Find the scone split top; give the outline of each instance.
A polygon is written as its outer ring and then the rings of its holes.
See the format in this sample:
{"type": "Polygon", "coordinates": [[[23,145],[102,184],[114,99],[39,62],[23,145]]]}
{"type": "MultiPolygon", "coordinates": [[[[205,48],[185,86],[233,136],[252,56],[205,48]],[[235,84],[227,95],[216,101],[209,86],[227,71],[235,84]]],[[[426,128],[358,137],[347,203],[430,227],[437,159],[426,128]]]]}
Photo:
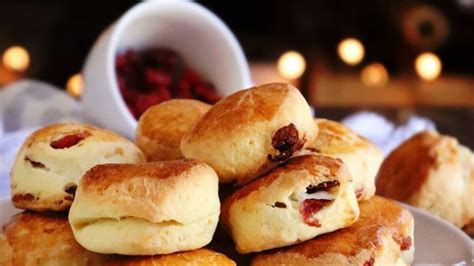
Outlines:
{"type": "Polygon", "coordinates": [[[347,168],[340,160],[318,155],[306,155],[293,158],[277,169],[238,190],[223,202],[221,220],[229,230],[239,252],[244,253],[255,252],[290,245],[307,240],[321,234],[326,233],[349,226],[357,220],[359,214],[359,210],[355,194],[347,168]]]}
{"type": "Polygon", "coordinates": [[[240,184],[246,183],[275,167],[281,162],[289,158],[296,152],[302,149],[309,143],[313,142],[317,134],[317,126],[313,121],[312,115],[308,104],[299,91],[291,85],[280,83],[270,83],[237,92],[219,101],[185,134],[181,142],[181,152],[187,158],[192,158],[200,160],[208,164],[215,169],[222,183],[228,183],[236,180],[240,184]]]}
{"type": "Polygon", "coordinates": [[[218,195],[218,178],[213,169],[207,165],[194,160],[176,160],[170,161],[131,165],[106,164],[94,167],[83,177],[76,193],[76,197],[69,214],[69,218],[75,237],[81,245],[90,250],[101,253],[114,253],[128,255],[143,255],[166,254],[174,252],[199,248],[210,243],[218,221],[220,205],[218,195]]]}

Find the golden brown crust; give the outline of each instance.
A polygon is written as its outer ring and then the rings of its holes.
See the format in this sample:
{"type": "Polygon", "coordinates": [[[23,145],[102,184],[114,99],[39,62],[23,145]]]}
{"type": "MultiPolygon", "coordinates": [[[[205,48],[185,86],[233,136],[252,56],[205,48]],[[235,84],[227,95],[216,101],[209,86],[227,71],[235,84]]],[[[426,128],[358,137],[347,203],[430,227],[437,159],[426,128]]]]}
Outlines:
{"type": "Polygon", "coordinates": [[[218,174],[221,183],[229,183],[237,180],[238,185],[242,185],[255,179],[304,148],[307,144],[313,142],[317,134],[317,126],[314,122],[309,106],[297,88],[283,83],[270,83],[237,92],[219,101],[184,135],[180,145],[181,151],[184,157],[198,159],[210,165],[218,174]]]}
{"type": "Polygon", "coordinates": [[[280,111],[281,104],[289,93],[290,89],[288,84],[284,83],[272,83],[270,84],[260,85],[258,90],[255,90],[255,87],[240,91],[216,103],[210,111],[203,116],[200,123],[193,127],[190,133],[192,137],[197,138],[208,132],[213,132],[216,126],[220,127],[218,131],[229,132],[229,133],[246,125],[260,122],[269,121],[280,111]],[[225,123],[220,122],[225,118],[225,123]]]}
{"type": "Polygon", "coordinates": [[[228,219],[230,207],[237,201],[262,188],[270,186],[282,174],[292,171],[304,170],[307,171],[314,176],[318,175],[318,168],[324,166],[330,169],[330,173],[332,180],[336,180],[340,181],[342,176],[336,172],[340,171],[341,164],[339,164],[340,160],[327,160],[328,157],[317,155],[305,155],[296,157],[290,159],[279,167],[267,174],[235,191],[232,195],[225,199],[220,210],[222,211],[221,216],[224,220],[228,219]]]}
{"type": "Polygon", "coordinates": [[[382,196],[402,201],[407,201],[415,192],[419,191],[422,186],[425,182],[429,175],[429,170],[435,167],[436,159],[431,147],[440,141],[439,134],[432,132],[422,132],[415,135],[411,138],[403,143],[390,154],[381,165],[376,181],[377,193],[382,196]]]}
{"type": "Polygon", "coordinates": [[[213,233],[217,225],[220,209],[218,194],[218,178],[214,170],[206,164],[193,160],[184,160],[179,160],[147,163],[143,164],[109,164],[96,166],[87,173],[81,181],[76,192],[76,196],[69,213],[69,218],[76,240],[82,245],[91,251],[109,254],[138,255],[146,255],[167,254],[179,251],[191,250],[203,247],[211,241],[213,233]]]}
{"type": "Polygon", "coordinates": [[[92,191],[102,191],[112,186],[121,184],[122,182],[133,179],[146,177],[153,179],[164,179],[181,175],[182,174],[201,163],[199,161],[191,159],[184,159],[182,160],[177,160],[162,162],[158,162],[139,164],[106,164],[98,165],[89,170],[83,177],[81,183],[83,190],[92,191]]]}
{"type": "Polygon", "coordinates": [[[310,145],[310,147],[314,147],[319,153],[328,154],[334,154],[350,152],[368,146],[372,146],[369,140],[359,135],[355,132],[349,128],[337,122],[320,118],[315,119],[319,129],[319,133],[313,145],[310,145]]]}
{"type": "Polygon", "coordinates": [[[303,170],[307,171],[314,176],[318,175],[320,167],[323,166],[330,170],[330,175],[333,180],[340,180],[341,175],[335,173],[341,169],[340,160],[336,159],[338,161],[332,160],[327,160],[327,157],[319,155],[304,155],[289,159],[289,160],[268,174],[251,183],[246,185],[240,189],[239,189],[229,198],[225,201],[231,204],[241,198],[248,196],[251,193],[263,187],[267,187],[282,174],[287,172],[303,170]]]}
{"type": "Polygon", "coordinates": [[[361,213],[358,221],[349,227],[336,232],[320,236],[303,244],[297,245],[289,249],[289,252],[293,252],[298,253],[308,258],[316,257],[324,253],[336,252],[348,256],[355,254],[361,251],[374,248],[379,249],[382,243],[381,238],[388,229],[392,236],[398,240],[405,237],[406,227],[410,226],[413,219],[412,214],[394,201],[376,196],[371,199],[360,203],[361,213]]]}
{"type": "Polygon", "coordinates": [[[149,161],[154,161],[178,159],[183,158],[180,151],[180,143],[183,136],[212,106],[197,100],[185,99],[173,99],[154,106],[148,109],[140,118],[137,126],[136,139],[136,144],[143,150],[149,161]]]}
{"type": "Polygon", "coordinates": [[[68,135],[84,133],[87,135],[94,134],[94,136],[99,138],[104,141],[110,141],[123,140],[124,138],[113,132],[108,130],[98,128],[90,125],[84,124],[62,123],[58,123],[56,124],[52,124],[38,130],[28,137],[23,145],[29,147],[35,143],[44,142],[49,143],[54,140],[58,139],[64,136],[68,135]],[[63,129],[70,127],[70,129],[66,131],[63,129]]]}
{"type": "Polygon", "coordinates": [[[425,131],[417,134],[403,143],[390,154],[380,168],[376,185],[378,193],[383,196],[406,202],[412,205],[426,210],[448,221],[460,228],[467,224],[474,216],[474,171],[474,154],[466,147],[462,145],[454,138],[433,132],[425,131]]]}
{"type": "MultiPolygon", "coordinates": [[[[351,226],[338,231],[322,235],[307,241],[290,247],[264,253],[256,257],[255,260],[262,261],[280,256],[284,254],[287,258],[295,258],[299,262],[315,259],[323,255],[332,254],[336,254],[351,257],[367,251],[374,257],[377,252],[382,249],[383,239],[387,234],[391,236],[395,242],[400,245],[400,250],[407,250],[411,248],[411,239],[409,233],[413,225],[413,217],[411,213],[392,200],[385,199],[381,197],[375,196],[369,200],[360,202],[360,207],[361,211],[359,219],[351,226]]],[[[285,260],[280,262],[285,264],[285,260]]]]}
{"type": "Polygon", "coordinates": [[[8,262],[1,262],[7,265],[35,265],[38,263],[53,265],[90,265],[97,263],[103,259],[101,255],[90,252],[86,250],[78,244],[74,238],[67,219],[64,215],[52,213],[43,213],[23,212],[12,217],[8,224],[4,225],[2,232],[5,243],[9,248],[0,250],[0,257],[12,259],[8,262]]]}
{"type": "Polygon", "coordinates": [[[352,177],[355,191],[359,200],[367,200],[375,194],[375,178],[378,170],[383,160],[383,153],[378,147],[367,139],[359,135],[348,127],[340,123],[330,120],[317,118],[314,122],[318,125],[319,131],[317,138],[307,149],[307,150],[328,156],[341,159],[348,167],[352,177]]]}
{"type": "Polygon", "coordinates": [[[106,265],[127,266],[157,266],[180,265],[185,266],[198,265],[235,266],[236,263],[224,255],[220,253],[207,249],[198,249],[193,251],[181,252],[167,255],[145,256],[136,257],[126,256],[114,256],[111,260],[106,263],[106,265]]]}
{"type": "Polygon", "coordinates": [[[220,222],[230,233],[236,245],[236,250],[243,254],[291,245],[314,237],[318,235],[334,231],[348,226],[357,220],[359,213],[359,209],[347,168],[340,160],[325,156],[312,154],[295,157],[266,175],[239,189],[224,201],[221,210],[220,222]]]}

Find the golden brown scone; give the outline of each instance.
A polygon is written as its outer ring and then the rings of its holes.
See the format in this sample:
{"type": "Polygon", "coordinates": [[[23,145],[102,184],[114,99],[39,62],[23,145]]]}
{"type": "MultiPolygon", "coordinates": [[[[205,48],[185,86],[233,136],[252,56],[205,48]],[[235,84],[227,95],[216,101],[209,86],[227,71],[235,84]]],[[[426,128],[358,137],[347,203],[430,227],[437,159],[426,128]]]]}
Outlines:
{"type": "Polygon", "coordinates": [[[166,255],[146,256],[138,256],[134,257],[128,256],[115,256],[104,265],[117,266],[169,266],[173,265],[186,266],[198,266],[202,265],[215,266],[235,266],[236,263],[224,255],[220,253],[207,249],[197,249],[197,250],[175,253],[166,255]]]}
{"type": "Polygon", "coordinates": [[[367,139],[360,136],[351,129],[340,123],[325,119],[315,119],[319,129],[318,137],[309,147],[310,150],[332,157],[341,159],[348,167],[352,177],[354,186],[358,200],[365,200],[371,198],[375,193],[375,177],[380,166],[383,160],[383,153],[378,147],[367,139]]]}
{"type": "Polygon", "coordinates": [[[82,124],[54,124],[38,130],[28,137],[17,154],[11,174],[11,192],[13,205],[18,208],[39,211],[65,211],[69,208],[74,198],[74,194],[77,184],[85,172],[95,165],[105,163],[137,163],[145,161],[144,155],[134,143],[112,132],[82,124]]]}
{"type": "Polygon", "coordinates": [[[413,262],[414,252],[414,222],[412,214],[393,201],[376,196],[366,201],[360,202],[360,216],[356,223],[349,227],[327,234],[323,235],[291,247],[259,254],[252,261],[252,266],[277,265],[362,265],[366,266],[377,265],[409,265],[413,262]]]}
{"type": "Polygon", "coordinates": [[[223,202],[221,220],[228,229],[235,243],[237,251],[245,254],[290,245],[310,239],[316,236],[349,226],[357,220],[359,213],[358,203],[352,185],[347,167],[339,159],[318,155],[306,155],[292,158],[283,165],[264,176],[238,190],[223,202]]]}
{"type": "Polygon", "coordinates": [[[47,265],[55,266],[70,265],[101,265],[104,260],[103,255],[96,254],[88,251],[80,246],[74,238],[66,216],[60,214],[24,212],[13,216],[8,223],[4,225],[0,237],[0,265],[5,266],[18,266],[47,265]]]}
{"type": "Polygon", "coordinates": [[[215,169],[222,184],[237,180],[238,184],[244,184],[275,167],[281,162],[289,158],[295,153],[314,141],[317,134],[317,127],[313,121],[312,115],[309,107],[299,90],[290,85],[282,83],[270,83],[237,92],[221,100],[212,107],[184,136],[181,143],[181,152],[187,158],[200,159],[215,169]]]}
{"type": "Polygon", "coordinates": [[[76,194],[76,198],[70,210],[69,218],[75,238],[84,247],[92,251],[100,253],[113,253],[127,255],[149,255],[164,254],[200,248],[208,244],[211,240],[217,225],[220,209],[220,204],[218,196],[218,178],[214,170],[207,165],[195,160],[175,160],[134,165],[126,164],[109,164],[96,166],[86,173],[79,185],[76,194]]]}
{"type": "Polygon", "coordinates": [[[212,106],[197,100],[185,99],[173,99],[154,106],[150,108],[140,117],[136,132],[136,144],[140,147],[147,157],[148,161],[157,161],[179,159],[183,158],[180,149],[180,143],[183,136],[211,107],[212,106]]]}
{"type": "Polygon", "coordinates": [[[378,194],[383,196],[401,201],[426,210],[442,218],[459,227],[465,226],[474,215],[474,156],[469,149],[459,144],[455,138],[426,131],[417,134],[403,143],[390,154],[383,163],[379,171],[376,184],[378,194]]]}

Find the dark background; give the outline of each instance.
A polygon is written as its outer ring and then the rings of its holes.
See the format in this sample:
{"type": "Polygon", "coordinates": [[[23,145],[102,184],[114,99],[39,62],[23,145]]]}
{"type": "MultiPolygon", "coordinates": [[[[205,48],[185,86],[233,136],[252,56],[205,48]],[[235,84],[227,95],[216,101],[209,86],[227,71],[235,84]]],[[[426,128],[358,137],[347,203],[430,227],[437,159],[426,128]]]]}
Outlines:
{"type": "MultiPolygon", "coordinates": [[[[413,61],[416,55],[427,50],[436,52],[443,61],[443,73],[472,77],[474,73],[474,0],[438,0],[428,1],[398,0],[344,1],[340,0],[322,1],[301,0],[295,1],[198,1],[218,15],[236,35],[242,46],[249,61],[275,62],[282,52],[291,49],[299,50],[305,57],[309,65],[321,63],[336,73],[349,70],[337,57],[336,48],[339,41],[347,37],[357,37],[364,43],[366,50],[365,62],[378,61],[384,64],[392,75],[403,75],[414,78],[413,61]],[[421,22],[413,27],[422,38],[439,34],[438,19],[447,21],[448,36],[445,40],[428,47],[414,45],[408,41],[402,25],[409,11],[420,6],[428,6],[438,11],[441,18],[421,22]]],[[[79,72],[89,50],[101,32],[139,1],[114,1],[110,0],[80,1],[0,0],[0,52],[13,45],[22,45],[30,52],[30,66],[26,73],[26,77],[45,81],[63,88],[71,75],[79,72]]],[[[412,113],[428,117],[434,121],[441,132],[458,137],[461,142],[474,149],[474,109],[465,107],[397,108],[371,108],[395,122],[403,123],[412,113]]],[[[318,108],[318,116],[337,120],[364,107],[349,108],[318,108]]],[[[360,70],[363,64],[351,69],[360,70]]],[[[306,90],[304,82],[300,89],[306,90]]]]}
{"type": "MultiPolygon", "coordinates": [[[[344,67],[336,55],[336,45],[343,37],[356,36],[366,45],[366,61],[380,61],[393,73],[413,72],[412,67],[413,58],[423,49],[408,44],[403,35],[401,24],[407,11],[416,6],[427,4],[439,10],[449,23],[449,35],[446,41],[432,49],[443,59],[443,72],[470,75],[474,74],[474,0],[445,0],[427,1],[397,0],[343,1],[339,0],[323,1],[300,0],[296,1],[215,1],[197,1],[213,11],[230,26],[241,43],[250,61],[275,60],[284,50],[293,49],[301,51],[310,62],[323,61],[331,68],[344,71],[344,67]],[[471,5],[462,5],[463,2],[471,5]]],[[[49,82],[63,88],[69,76],[80,71],[87,54],[96,39],[103,30],[138,1],[66,1],[0,0],[0,51],[16,44],[26,47],[30,53],[31,63],[26,76],[49,82]]],[[[418,26],[423,34],[436,34],[437,28],[428,22],[418,26]]]]}

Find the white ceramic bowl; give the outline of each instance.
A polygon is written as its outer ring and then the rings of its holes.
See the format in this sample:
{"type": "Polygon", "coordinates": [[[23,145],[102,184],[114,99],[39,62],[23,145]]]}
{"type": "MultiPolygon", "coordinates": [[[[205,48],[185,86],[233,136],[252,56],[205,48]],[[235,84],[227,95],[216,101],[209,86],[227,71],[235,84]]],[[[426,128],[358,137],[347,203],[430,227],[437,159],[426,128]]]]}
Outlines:
{"type": "Polygon", "coordinates": [[[108,28],[98,39],[89,54],[83,69],[84,83],[84,93],[82,97],[86,115],[92,122],[120,133],[133,139],[137,122],[128,110],[122,98],[116,81],[115,60],[117,53],[129,48],[139,49],[151,47],[166,47],[172,49],[182,56],[186,64],[215,85],[219,94],[225,96],[237,90],[252,86],[248,65],[240,46],[233,34],[220,19],[207,9],[194,2],[166,0],[141,2],[129,10],[115,23],[108,28]]]}

